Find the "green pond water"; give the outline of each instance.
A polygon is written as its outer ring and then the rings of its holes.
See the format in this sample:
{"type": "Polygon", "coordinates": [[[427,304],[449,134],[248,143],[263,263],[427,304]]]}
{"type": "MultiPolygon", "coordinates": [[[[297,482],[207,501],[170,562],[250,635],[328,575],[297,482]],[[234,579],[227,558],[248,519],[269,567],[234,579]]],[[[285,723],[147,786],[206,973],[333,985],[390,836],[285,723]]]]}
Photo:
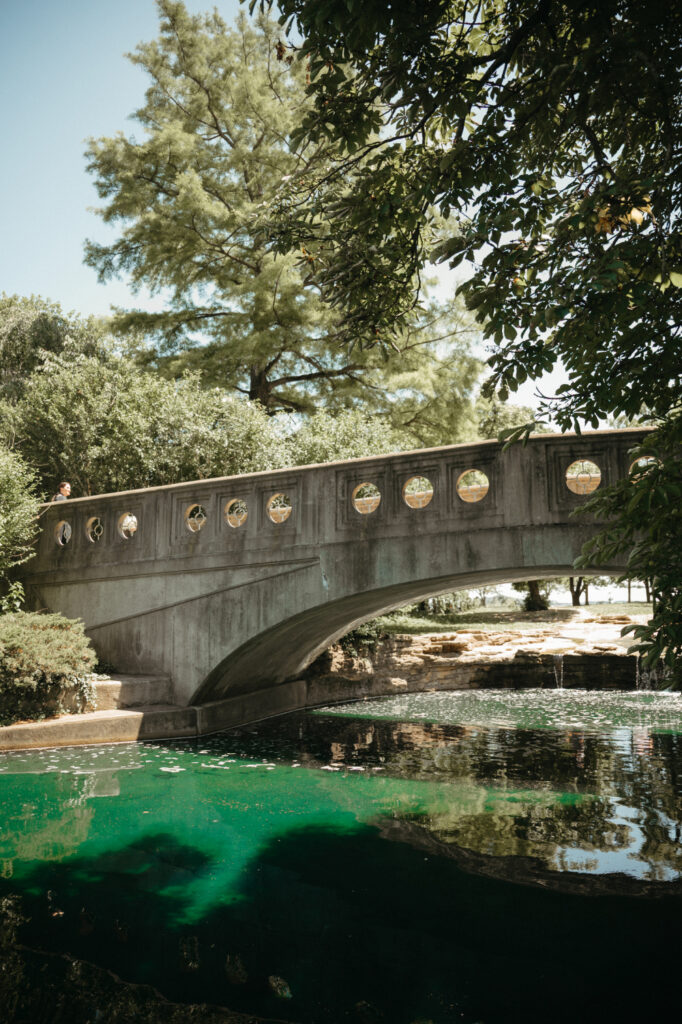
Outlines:
{"type": "MultiPolygon", "coordinates": [[[[270,1020],[308,1022],[367,1022],[628,1021],[672,1016],[679,1001],[677,938],[682,909],[682,698],[673,694],[525,690],[406,695],[297,713],[194,743],[132,744],[0,755],[0,898],[22,918],[6,948],[62,954],[108,969],[127,983],[147,983],[172,1002],[227,1007],[270,1020]]],[[[21,1017],[15,992],[0,980],[7,1020],[53,1021],[49,1007],[36,1003],[29,1017],[21,1017]]],[[[107,1021],[107,1009],[94,991],[86,1019],[107,1021]]],[[[41,965],[23,966],[39,987],[41,965]]]]}

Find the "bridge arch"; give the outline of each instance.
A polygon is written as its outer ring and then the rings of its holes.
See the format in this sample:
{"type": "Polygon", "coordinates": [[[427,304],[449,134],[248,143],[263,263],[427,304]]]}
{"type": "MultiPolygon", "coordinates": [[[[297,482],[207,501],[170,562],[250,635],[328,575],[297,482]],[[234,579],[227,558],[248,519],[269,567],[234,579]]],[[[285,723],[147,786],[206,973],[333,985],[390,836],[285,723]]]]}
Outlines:
{"type": "MultiPolygon", "coordinates": [[[[387,588],[355,594],[301,613],[280,623],[265,634],[250,638],[242,647],[231,653],[213,669],[192,699],[196,703],[251,693],[255,684],[265,685],[294,679],[334,642],[350,631],[368,620],[414,602],[462,589],[474,589],[485,586],[523,581],[529,578],[528,571],[497,570],[493,572],[478,572],[465,576],[439,577],[427,580],[418,580],[387,588]]],[[[532,579],[549,579],[576,573],[572,565],[547,567],[534,565],[532,579]]],[[[603,565],[595,573],[606,574],[603,565]]],[[[613,568],[614,575],[623,571],[613,568]]]]}
{"type": "MultiPolygon", "coordinates": [[[[171,677],[177,704],[204,703],[246,696],[284,683],[303,670],[329,643],[361,621],[411,601],[447,591],[509,581],[566,575],[596,525],[589,517],[570,514],[587,500],[582,486],[567,487],[566,471],[577,463],[596,464],[602,486],[628,473],[631,448],[643,438],[643,430],[624,430],[571,435],[539,435],[506,451],[496,442],[454,446],[70,500],[67,506],[47,507],[36,559],[26,565],[25,583],[31,604],[83,619],[101,657],[125,672],[164,673],[171,677]],[[429,500],[405,501],[405,485],[416,478],[432,485],[429,500]],[[373,483],[381,499],[357,509],[358,487],[373,483]],[[73,530],[69,545],[55,544],[54,527],[65,518],[73,530]],[[225,511],[237,500],[248,513],[236,529],[225,511]],[[201,508],[200,528],[188,529],[187,509],[201,508]],[[287,496],[286,511],[271,515],[276,495],[287,496]],[[135,530],[120,531],[120,522],[135,523],[135,530]],[[99,522],[96,544],[91,537],[94,521],[99,522]]],[[[624,563],[598,567],[601,573],[619,574],[624,563]]]]}

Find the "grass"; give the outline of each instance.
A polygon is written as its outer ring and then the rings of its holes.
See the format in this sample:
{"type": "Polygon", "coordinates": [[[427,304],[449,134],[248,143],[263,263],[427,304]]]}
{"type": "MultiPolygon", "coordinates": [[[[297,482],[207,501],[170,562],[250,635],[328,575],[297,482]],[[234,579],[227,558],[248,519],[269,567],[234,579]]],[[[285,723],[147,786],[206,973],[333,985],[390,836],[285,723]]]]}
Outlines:
{"type": "Polygon", "coordinates": [[[526,612],[520,609],[490,609],[484,608],[458,613],[453,613],[428,617],[415,617],[399,610],[375,620],[379,629],[390,634],[402,633],[413,634],[479,630],[484,631],[498,631],[506,629],[530,633],[537,632],[539,627],[542,632],[548,631],[545,627],[569,621],[580,616],[622,615],[639,616],[651,614],[651,605],[638,602],[626,603],[595,603],[585,608],[557,607],[541,612],[526,612]]]}

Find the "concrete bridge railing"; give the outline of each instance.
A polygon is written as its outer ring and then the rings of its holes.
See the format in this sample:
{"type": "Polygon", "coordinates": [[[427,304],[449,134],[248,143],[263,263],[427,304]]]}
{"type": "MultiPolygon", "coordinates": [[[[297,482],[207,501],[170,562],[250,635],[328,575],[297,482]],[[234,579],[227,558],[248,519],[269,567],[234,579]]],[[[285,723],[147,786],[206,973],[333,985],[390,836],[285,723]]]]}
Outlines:
{"type": "MultiPolygon", "coordinates": [[[[199,704],[254,692],[295,678],[329,643],[361,621],[407,602],[456,589],[510,581],[566,575],[596,524],[588,518],[570,516],[593,487],[607,485],[629,472],[631,448],[644,436],[641,429],[569,435],[540,435],[505,452],[496,441],[454,446],[77,499],[46,506],[36,558],[26,565],[25,580],[31,606],[82,618],[101,656],[124,672],[169,674],[177,704],[199,704]]],[[[597,571],[619,573],[624,565],[614,564],[597,571]]]]}

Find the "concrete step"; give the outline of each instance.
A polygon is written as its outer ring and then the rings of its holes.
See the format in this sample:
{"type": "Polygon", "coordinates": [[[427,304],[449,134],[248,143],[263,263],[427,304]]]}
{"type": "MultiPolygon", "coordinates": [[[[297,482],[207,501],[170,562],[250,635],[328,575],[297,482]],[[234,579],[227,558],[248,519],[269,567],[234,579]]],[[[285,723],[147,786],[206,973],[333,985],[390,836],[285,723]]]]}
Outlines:
{"type": "Polygon", "coordinates": [[[166,676],[118,675],[114,677],[98,679],[94,683],[98,711],[103,711],[135,708],[152,705],[170,705],[173,698],[171,680],[166,676]]]}
{"type": "Polygon", "coordinates": [[[179,737],[193,738],[197,735],[196,712],[195,707],[180,707],[164,704],[160,704],[133,710],[105,710],[76,715],[67,715],[35,722],[18,723],[0,728],[0,751],[89,744],[127,742],[151,739],[179,737]]]}

